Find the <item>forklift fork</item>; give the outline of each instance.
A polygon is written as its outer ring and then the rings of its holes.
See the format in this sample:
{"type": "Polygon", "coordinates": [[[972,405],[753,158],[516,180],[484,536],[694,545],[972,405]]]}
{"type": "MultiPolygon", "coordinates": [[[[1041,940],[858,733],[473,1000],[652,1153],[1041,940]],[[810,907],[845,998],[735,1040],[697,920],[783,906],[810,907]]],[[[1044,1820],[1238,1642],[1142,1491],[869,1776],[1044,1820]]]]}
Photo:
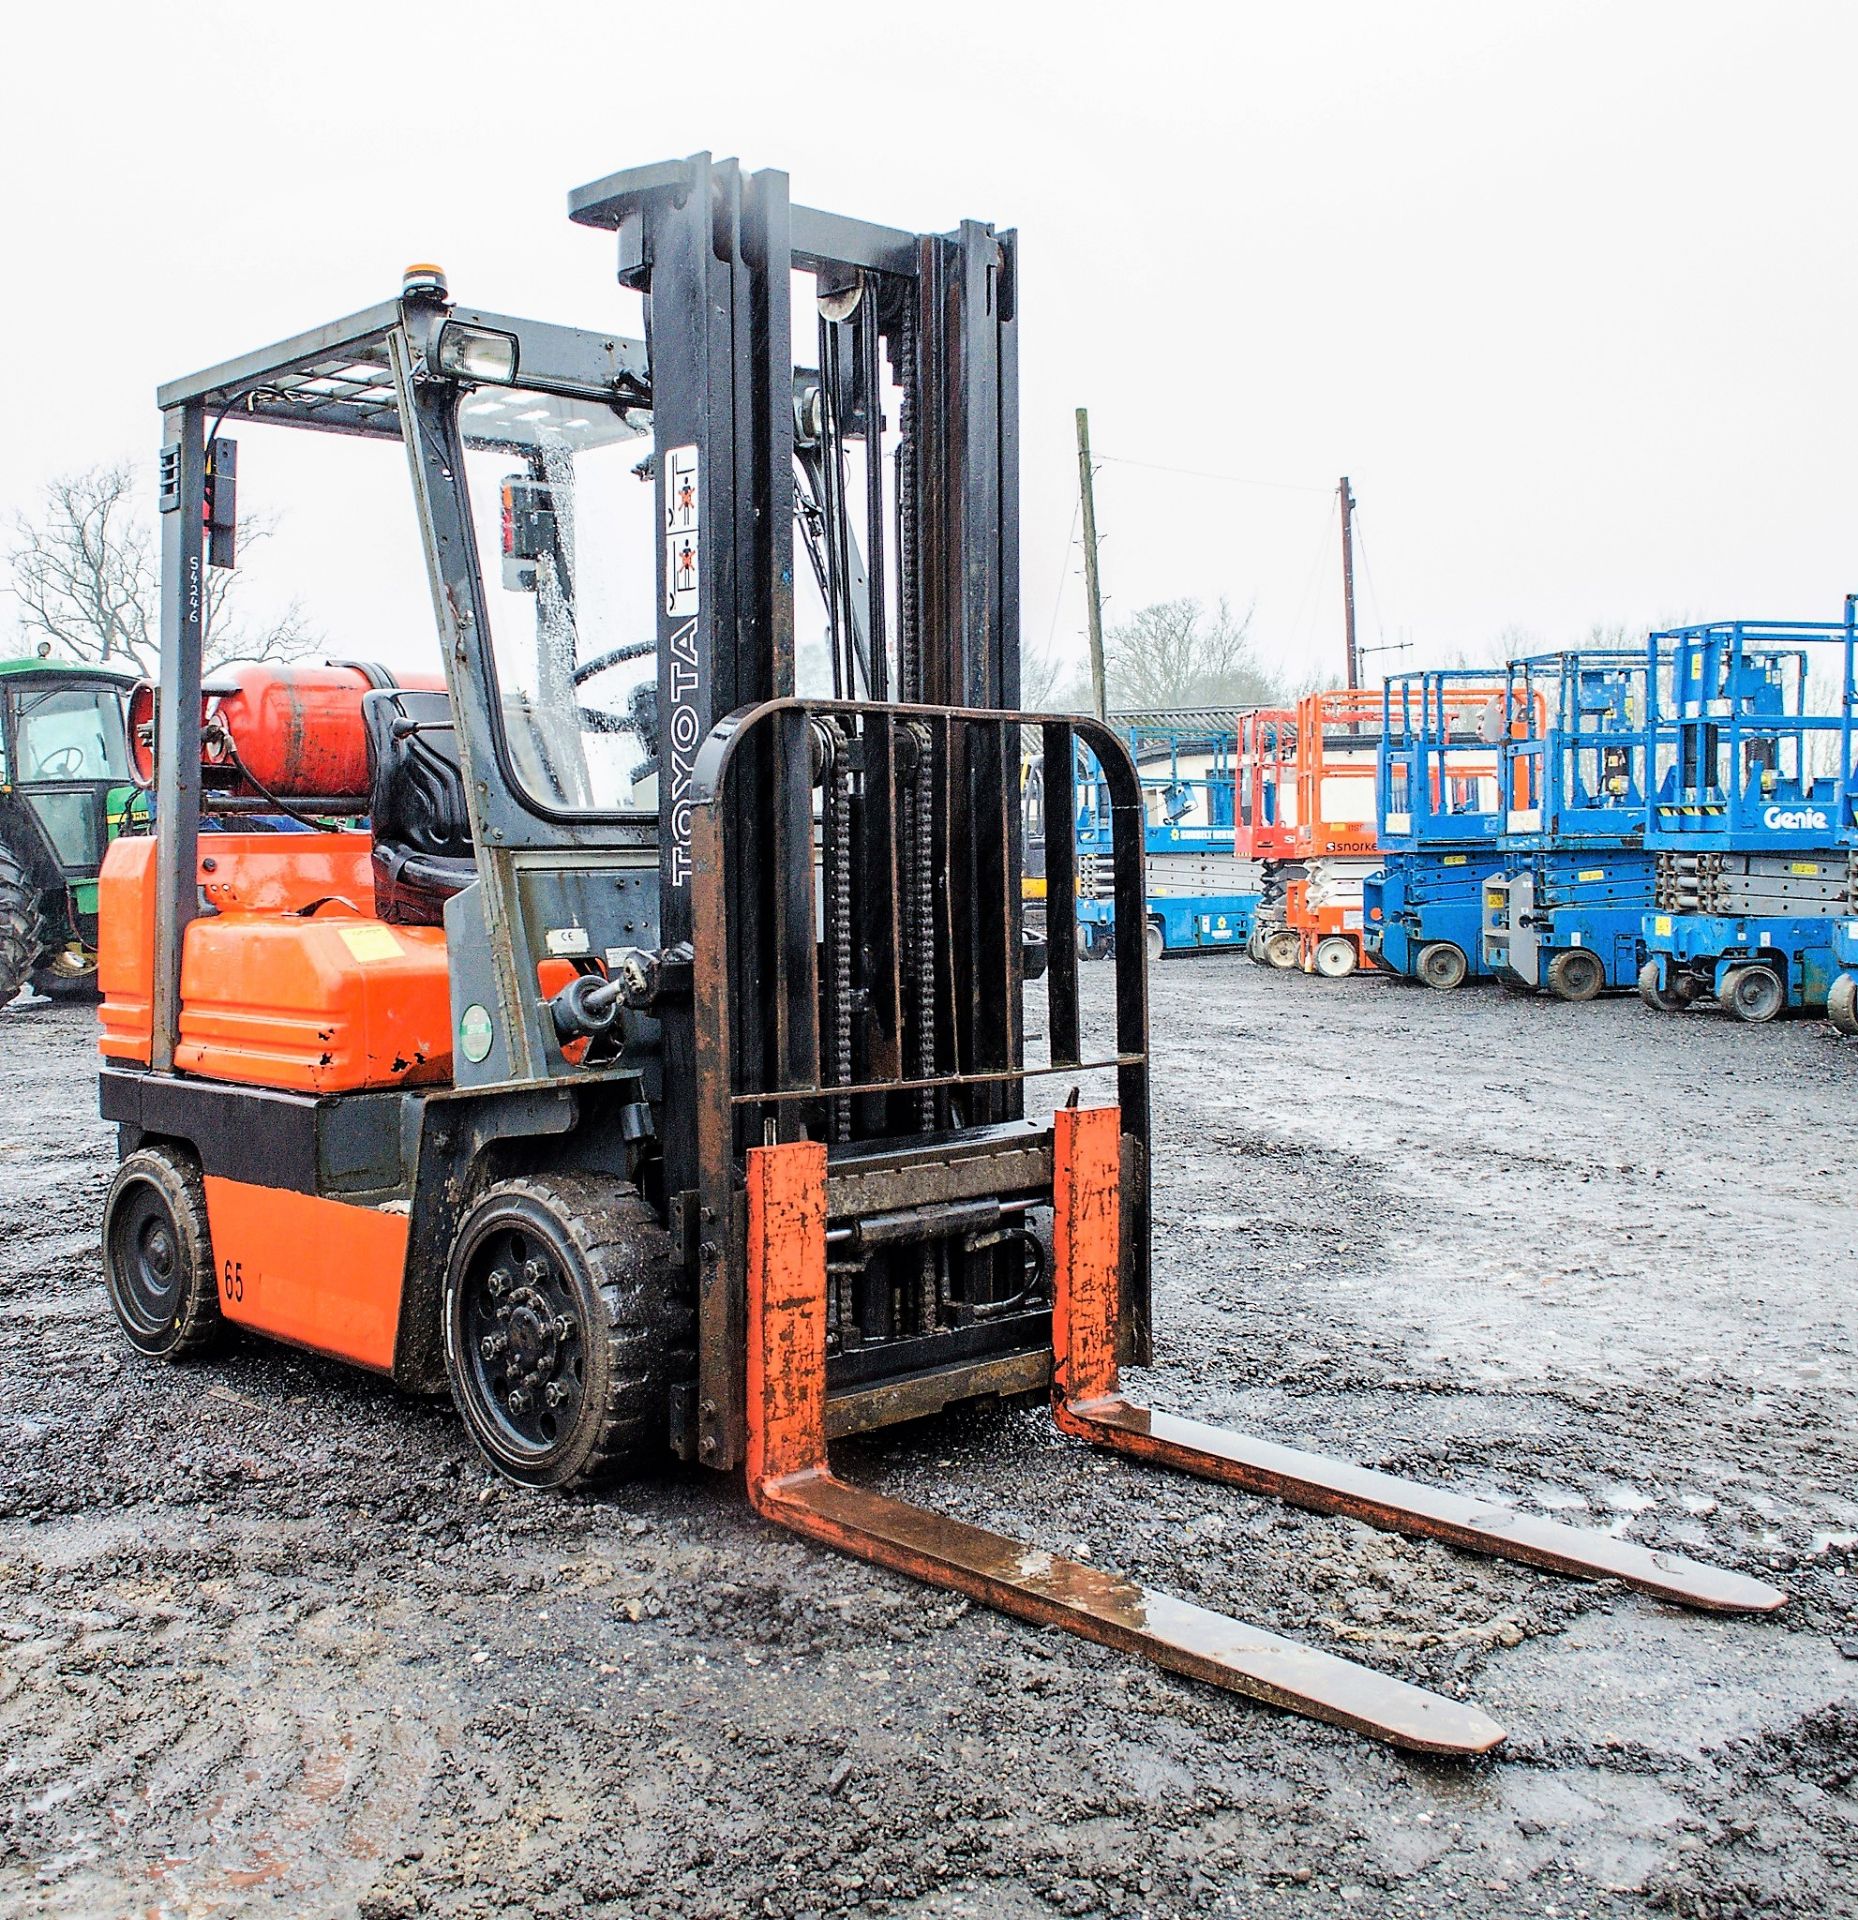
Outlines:
{"type": "Polygon", "coordinates": [[[1317,1511],[1341,1514],[1370,1525],[1585,1578],[1613,1579],[1669,1602],[1712,1611],[1765,1614],[1785,1604],[1786,1592],[1747,1576],[1595,1532],[1548,1521],[1489,1499],[1479,1499],[1141,1407],[1120,1395],[1115,1340],[1118,1287],[1118,1113],[1112,1107],[1055,1114],[1054,1418],[1062,1430],[1102,1447],[1317,1511]]]}
{"type": "MultiPolygon", "coordinates": [[[[1043,1626],[1056,1626],[1267,1703],[1418,1751],[1457,1755],[1486,1753],[1505,1737],[1501,1726],[1476,1709],[1102,1570],[842,1481],[829,1470],[826,1440],[826,1147],[801,1141],[751,1149],[747,1157],[748,1491],[759,1514],[797,1533],[1043,1626]]],[[[1113,1181],[1117,1141],[1114,1110],[1108,1110],[1109,1172],[1093,1168],[1085,1183],[1099,1206],[1109,1178],[1109,1247],[1117,1231],[1113,1181]]],[[[1073,1207],[1070,1244],[1080,1257],[1101,1257],[1096,1236],[1078,1233],[1080,1209],[1073,1207]]]]}

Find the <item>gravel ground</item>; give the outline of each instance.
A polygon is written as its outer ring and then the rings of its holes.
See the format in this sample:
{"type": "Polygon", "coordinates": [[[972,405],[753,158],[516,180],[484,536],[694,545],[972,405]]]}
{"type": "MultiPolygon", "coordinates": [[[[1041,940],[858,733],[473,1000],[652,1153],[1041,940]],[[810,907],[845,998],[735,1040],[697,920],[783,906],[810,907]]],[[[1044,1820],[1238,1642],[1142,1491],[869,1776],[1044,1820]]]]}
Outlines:
{"type": "Polygon", "coordinates": [[[1820,1915],[1858,1911],[1858,1567],[1854,1567],[1854,1213],[1845,1150],[1858,1118],[1858,1057],[1818,1023],[1742,1030],[1719,1018],[1281,977],[1220,956],[1163,965],[1155,977],[1158,1368],[1135,1386],[1162,1404],[1773,1574],[1797,1597],[1771,1621],[1710,1619],[1094,1457],[1033,1410],[974,1410],[839,1452],[847,1476],[923,1499],[1483,1704],[1512,1730],[1502,1756],[1472,1765],[1422,1761],[1230,1697],[807,1546],[750,1518],[735,1484],[677,1473],[580,1501],[522,1496],[487,1479],[449,1412],[340,1367],[251,1342],[179,1371],[137,1362],[115,1333],[100,1284],[96,1221],[113,1145],[94,1115],[90,1017],[80,1009],[8,1009],[0,1029],[0,1910],[25,1915],[895,1915],[1820,1915]]]}

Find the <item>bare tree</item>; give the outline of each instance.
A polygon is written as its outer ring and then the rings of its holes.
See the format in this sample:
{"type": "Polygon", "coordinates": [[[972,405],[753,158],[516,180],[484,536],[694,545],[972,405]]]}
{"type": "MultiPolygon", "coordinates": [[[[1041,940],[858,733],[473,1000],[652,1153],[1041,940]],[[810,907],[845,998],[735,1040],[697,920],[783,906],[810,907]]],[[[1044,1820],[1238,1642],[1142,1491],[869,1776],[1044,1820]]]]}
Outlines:
{"type": "Polygon", "coordinates": [[[1090,710],[1090,695],[1087,677],[1079,680],[1075,664],[1057,646],[1035,645],[1023,649],[1021,663],[1021,709],[1030,712],[1086,712],[1090,710]]]}
{"type": "MultiPolygon", "coordinates": [[[[133,466],[122,461],[56,477],[47,484],[38,516],[16,515],[8,561],[21,629],[65,658],[155,673],[159,661],[158,560],[154,529],[137,504],[141,490],[133,466]]],[[[206,601],[206,662],[290,660],[314,649],[321,641],[294,600],[280,615],[261,621],[240,616],[234,574],[208,568],[206,601]]],[[[270,535],[276,522],[249,513],[242,517],[238,536],[245,550],[270,535]]]]}
{"type": "Polygon", "coordinates": [[[1200,706],[1240,706],[1270,704],[1280,693],[1274,677],[1259,662],[1249,639],[1250,612],[1236,618],[1224,597],[1210,613],[1197,599],[1183,598],[1146,606],[1105,634],[1106,687],[1112,711],[1151,711],[1200,706]]]}

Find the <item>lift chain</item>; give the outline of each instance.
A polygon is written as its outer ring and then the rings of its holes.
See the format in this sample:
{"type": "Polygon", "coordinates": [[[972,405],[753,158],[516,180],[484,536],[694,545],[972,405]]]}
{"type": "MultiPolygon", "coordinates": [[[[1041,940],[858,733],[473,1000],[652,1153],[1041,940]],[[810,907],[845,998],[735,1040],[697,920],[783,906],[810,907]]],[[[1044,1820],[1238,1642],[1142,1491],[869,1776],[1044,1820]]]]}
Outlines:
{"type": "MultiPolygon", "coordinates": [[[[832,987],[832,1075],[835,1085],[849,1085],[853,1078],[852,1039],[852,894],[851,771],[846,732],[836,718],[824,722],[828,745],[826,855],[829,866],[829,944],[832,987]]],[[[851,1137],[851,1102],[842,1095],[831,1101],[832,1138],[843,1142],[851,1137]]]]}

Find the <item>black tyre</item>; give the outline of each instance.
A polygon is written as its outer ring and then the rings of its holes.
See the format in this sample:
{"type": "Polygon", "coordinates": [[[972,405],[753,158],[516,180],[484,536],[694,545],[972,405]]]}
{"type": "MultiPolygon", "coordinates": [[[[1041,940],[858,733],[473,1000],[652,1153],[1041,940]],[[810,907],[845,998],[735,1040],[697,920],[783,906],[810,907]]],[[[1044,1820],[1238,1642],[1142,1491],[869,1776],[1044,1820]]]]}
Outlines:
{"type": "Polygon", "coordinates": [[[1759,1024],[1772,1020],[1784,1007],[1786,999],[1785,985],[1772,968],[1759,964],[1731,968],[1724,974],[1718,994],[1719,1003],[1737,1020],[1749,1024],[1759,1024]]]}
{"type": "Polygon", "coordinates": [[[1422,948],[1417,959],[1417,976],[1428,986],[1441,991],[1453,990],[1462,984],[1468,973],[1468,958],[1456,944],[1448,942],[1434,942],[1422,948]]]}
{"type": "Polygon", "coordinates": [[[1829,988],[1826,1011],[1828,1020],[1837,1032],[1848,1035],[1858,1035],[1858,977],[1850,973],[1840,973],[1829,988]]]}
{"type": "Polygon", "coordinates": [[[1158,962],[1164,957],[1167,951],[1167,945],[1164,931],[1159,921],[1151,920],[1146,924],[1145,938],[1147,958],[1151,963],[1158,962]]]}
{"type": "Polygon", "coordinates": [[[106,1286],[113,1309],[130,1342],[145,1355],[176,1360],[209,1349],[223,1333],[203,1180],[197,1161],[183,1148],[163,1146],[138,1150],[122,1161],[104,1202],[102,1241],[106,1286]]]}
{"type": "Polygon", "coordinates": [[[495,1467],[519,1484],[550,1489],[583,1485],[662,1453],[665,1446],[669,1389],[692,1370],[692,1314],[670,1238],[634,1187],[607,1176],[568,1174],[504,1181],[487,1191],[460,1224],[449,1257],[442,1310],[447,1372],[455,1402],[476,1446],[495,1467]]]}
{"type": "Polygon", "coordinates": [[[76,1002],[95,1001],[101,997],[96,954],[77,943],[51,953],[46,963],[35,968],[31,978],[33,990],[52,998],[76,1002]]]}
{"type": "Polygon", "coordinates": [[[24,863],[10,847],[0,841],[0,1006],[10,1001],[30,980],[45,939],[40,897],[24,863]]]}
{"type": "Polygon", "coordinates": [[[1605,983],[1604,966],[1598,956],[1584,949],[1573,949],[1557,954],[1547,968],[1547,985],[1554,995],[1565,1002],[1578,1003],[1591,1000],[1601,992],[1605,983]]]}
{"type": "Polygon", "coordinates": [[[1641,969],[1638,978],[1638,989],[1641,1000],[1648,1008],[1663,1012],[1681,1012],[1691,1004],[1692,996],[1675,985],[1660,985],[1657,962],[1648,960],[1641,969]]]}

